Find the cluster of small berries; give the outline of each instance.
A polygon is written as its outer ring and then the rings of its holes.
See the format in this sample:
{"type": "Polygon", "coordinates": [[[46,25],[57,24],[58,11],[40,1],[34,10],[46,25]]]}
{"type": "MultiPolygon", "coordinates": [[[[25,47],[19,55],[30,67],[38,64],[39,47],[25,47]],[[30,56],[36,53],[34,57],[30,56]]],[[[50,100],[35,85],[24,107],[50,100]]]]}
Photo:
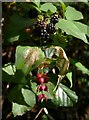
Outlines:
{"type": "Polygon", "coordinates": [[[44,39],[49,39],[50,34],[53,34],[56,30],[55,29],[55,25],[58,21],[58,15],[53,15],[50,19],[50,23],[46,24],[48,23],[45,23],[45,21],[39,21],[35,23],[35,34],[39,36],[44,39]]]}
{"type": "MultiPolygon", "coordinates": [[[[37,91],[40,91],[38,92],[43,91],[47,91],[48,93],[48,87],[45,85],[43,84],[48,82],[48,76],[46,74],[38,73],[36,79],[37,85],[38,83],[37,91]]],[[[38,95],[38,101],[44,102],[43,101],[43,100],[47,100],[47,96],[43,94],[39,94],[41,95],[38,95]]]]}

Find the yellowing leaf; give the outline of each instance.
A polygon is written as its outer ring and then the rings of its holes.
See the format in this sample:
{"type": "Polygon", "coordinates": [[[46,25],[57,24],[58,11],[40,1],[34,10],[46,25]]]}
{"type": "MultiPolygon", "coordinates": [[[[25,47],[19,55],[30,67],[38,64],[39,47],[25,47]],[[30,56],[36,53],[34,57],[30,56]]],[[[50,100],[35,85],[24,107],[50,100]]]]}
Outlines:
{"type": "Polygon", "coordinates": [[[23,73],[26,74],[30,71],[35,68],[40,64],[41,64],[42,61],[43,63],[44,57],[44,52],[42,52],[40,48],[36,47],[24,46],[25,47],[19,46],[18,46],[16,50],[16,62],[15,63],[16,67],[18,70],[22,70],[23,73]]]}
{"type": "Polygon", "coordinates": [[[60,47],[59,46],[55,46],[56,52],[55,50],[55,54],[58,58],[57,59],[56,65],[58,68],[60,72],[59,74],[61,75],[65,75],[67,73],[69,66],[69,61],[64,50],[60,47]]]}

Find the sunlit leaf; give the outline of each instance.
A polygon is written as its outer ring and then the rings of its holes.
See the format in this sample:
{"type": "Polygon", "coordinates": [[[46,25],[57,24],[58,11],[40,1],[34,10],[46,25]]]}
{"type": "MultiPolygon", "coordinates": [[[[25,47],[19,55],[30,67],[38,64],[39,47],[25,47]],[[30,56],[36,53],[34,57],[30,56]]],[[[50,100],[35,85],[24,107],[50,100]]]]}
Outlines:
{"type": "Polygon", "coordinates": [[[79,62],[78,62],[74,65],[85,74],[89,75],[89,70],[83,65],[79,62]]]}
{"type": "Polygon", "coordinates": [[[15,75],[16,70],[15,65],[13,65],[10,63],[7,64],[6,63],[2,69],[4,71],[9,75],[15,75]]]}
{"type": "Polygon", "coordinates": [[[42,5],[41,6],[40,10],[47,12],[49,10],[53,13],[54,13],[58,10],[57,9],[52,3],[45,3],[42,5]]]}
{"type": "Polygon", "coordinates": [[[68,107],[69,106],[73,106],[74,103],[77,102],[78,98],[74,91],[70,90],[69,88],[64,85],[60,83],[60,84],[56,92],[56,95],[55,100],[52,101],[56,103],[53,103],[58,106],[63,106],[68,107]]]}
{"type": "Polygon", "coordinates": [[[66,9],[65,15],[68,20],[78,20],[83,19],[83,16],[81,12],[77,11],[74,7],[68,6],[66,9]]]}
{"type": "Polygon", "coordinates": [[[66,75],[68,79],[70,82],[71,86],[70,86],[71,88],[73,84],[72,83],[72,72],[68,72],[66,75]]]}
{"type": "Polygon", "coordinates": [[[38,92],[37,91],[37,83],[32,81],[30,82],[31,84],[31,88],[34,93],[38,92]]]}
{"type": "Polygon", "coordinates": [[[18,69],[19,70],[20,68],[25,75],[30,71],[35,68],[40,64],[41,64],[41,63],[44,59],[44,54],[41,50],[41,49],[37,47],[23,46],[25,47],[19,46],[18,46],[16,50],[16,59],[15,66],[16,64],[16,69],[18,69]]]}
{"type": "Polygon", "coordinates": [[[89,44],[88,39],[87,41],[86,35],[78,28],[80,27],[73,23],[75,22],[68,20],[60,19],[58,23],[57,22],[56,27],[61,29],[67,33],[65,34],[71,35],[82,40],[86,43],[89,44]]]}
{"type": "Polygon", "coordinates": [[[18,114],[19,115],[21,116],[22,115],[29,110],[30,110],[30,107],[27,107],[27,106],[16,103],[13,102],[12,107],[12,111],[15,118],[18,114]]]}
{"type": "Polygon", "coordinates": [[[74,23],[78,28],[78,29],[89,37],[89,26],[80,22],[74,22],[74,23]]]}
{"type": "Polygon", "coordinates": [[[36,103],[36,96],[35,95],[31,90],[22,88],[22,93],[25,101],[29,106],[33,107],[36,103]]]}

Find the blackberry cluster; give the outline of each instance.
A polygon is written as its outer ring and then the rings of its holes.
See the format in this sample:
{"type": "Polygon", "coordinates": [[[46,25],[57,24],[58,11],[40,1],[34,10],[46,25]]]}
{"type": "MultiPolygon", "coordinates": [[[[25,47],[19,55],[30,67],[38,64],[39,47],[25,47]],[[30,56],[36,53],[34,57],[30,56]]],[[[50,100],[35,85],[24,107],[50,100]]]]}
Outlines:
{"type": "Polygon", "coordinates": [[[50,20],[50,24],[49,22],[48,24],[43,21],[40,21],[36,22],[35,27],[35,34],[41,38],[43,39],[47,39],[45,40],[49,39],[51,33],[52,35],[56,30],[55,29],[55,25],[58,21],[58,16],[57,15],[53,15],[50,20]]]}

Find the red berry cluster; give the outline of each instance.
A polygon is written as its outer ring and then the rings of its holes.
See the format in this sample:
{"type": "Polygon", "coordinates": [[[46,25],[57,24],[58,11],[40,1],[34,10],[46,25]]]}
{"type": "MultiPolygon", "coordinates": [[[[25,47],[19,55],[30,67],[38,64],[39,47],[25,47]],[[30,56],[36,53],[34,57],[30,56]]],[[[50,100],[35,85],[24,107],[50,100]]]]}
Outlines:
{"type": "MultiPolygon", "coordinates": [[[[38,91],[47,91],[48,93],[48,87],[45,85],[43,84],[48,82],[48,76],[46,74],[38,73],[37,76],[36,81],[38,85],[37,90],[38,91]]],[[[44,100],[47,100],[47,96],[43,94],[39,94],[41,95],[38,95],[38,101],[42,101],[41,102],[44,100]]]]}
{"type": "Polygon", "coordinates": [[[43,84],[48,82],[48,78],[46,74],[44,74],[38,73],[37,76],[37,83],[39,84],[43,84]]]}

